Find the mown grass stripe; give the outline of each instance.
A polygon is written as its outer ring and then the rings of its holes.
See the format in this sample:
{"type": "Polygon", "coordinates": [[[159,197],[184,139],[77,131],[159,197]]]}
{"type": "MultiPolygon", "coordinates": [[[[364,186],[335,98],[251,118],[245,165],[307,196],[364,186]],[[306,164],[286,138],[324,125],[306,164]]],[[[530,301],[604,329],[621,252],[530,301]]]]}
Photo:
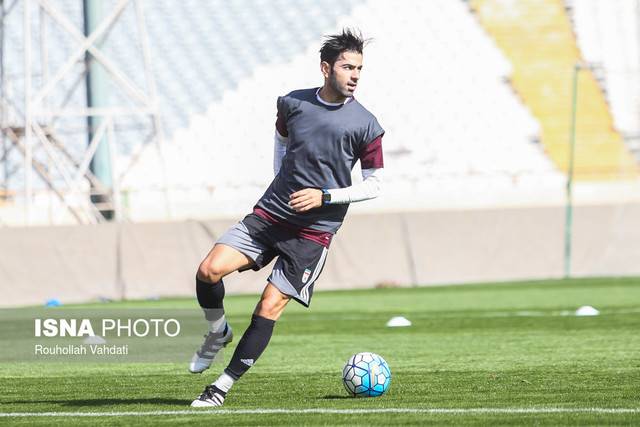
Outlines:
{"type": "Polygon", "coordinates": [[[540,414],[573,413],[606,414],[619,414],[640,413],[640,408],[588,408],[532,407],[530,408],[387,408],[365,409],[342,409],[320,408],[290,409],[267,408],[245,409],[189,410],[132,411],[108,412],[16,412],[0,413],[0,417],[110,417],[184,415],[216,415],[269,414],[365,414],[386,413],[415,414],[447,414],[456,415],[479,414],[540,414]]]}

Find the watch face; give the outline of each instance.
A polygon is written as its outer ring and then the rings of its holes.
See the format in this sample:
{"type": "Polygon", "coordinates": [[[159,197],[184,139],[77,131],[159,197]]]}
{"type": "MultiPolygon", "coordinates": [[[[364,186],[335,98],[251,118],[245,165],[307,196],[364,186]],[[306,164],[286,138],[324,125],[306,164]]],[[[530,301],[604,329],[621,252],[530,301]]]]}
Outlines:
{"type": "Polygon", "coordinates": [[[324,193],[322,196],[322,201],[325,202],[330,202],[331,200],[331,194],[329,193],[324,193]]]}

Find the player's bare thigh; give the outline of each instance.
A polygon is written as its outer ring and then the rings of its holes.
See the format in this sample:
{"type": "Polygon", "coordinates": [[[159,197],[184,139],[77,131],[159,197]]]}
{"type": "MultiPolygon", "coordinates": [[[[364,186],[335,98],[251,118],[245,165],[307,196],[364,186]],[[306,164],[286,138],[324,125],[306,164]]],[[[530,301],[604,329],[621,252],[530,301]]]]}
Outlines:
{"type": "Polygon", "coordinates": [[[198,269],[197,276],[200,280],[212,283],[217,283],[225,276],[239,269],[252,267],[254,263],[253,260],[237,250],[224,244],[216,244],[201,263],[198,269]]]}
{"type": "Polygon", "coordinates": [[[291,298],[287,295],[283,294],[276,286],[271,283],[268,283],[264,290],[258,303],[254,311],[254,314],[274,321],[278,320],[291,298]]]}

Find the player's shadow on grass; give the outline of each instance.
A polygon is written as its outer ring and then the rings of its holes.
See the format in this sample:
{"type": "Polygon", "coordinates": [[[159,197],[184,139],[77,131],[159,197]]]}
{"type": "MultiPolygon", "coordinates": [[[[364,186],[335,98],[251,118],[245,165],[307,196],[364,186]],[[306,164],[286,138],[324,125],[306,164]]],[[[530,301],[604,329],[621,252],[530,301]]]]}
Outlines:
{"type": "Polygon", "coordinates": [[[111,399],[80,399],[74,400],[70,399],[44,400],[40,399],[36,400],[24,400],[7,402],[5,403],[24,404],[44,403],[55,404],[59,404],[63,406],[80,407],[85,406],[90,407],[129,404],[142,404],[165,405],[179,405],[181,406],[190,405],[191,401],[192,400],[154,398],[122,399],[113,398],[111,399]]]}
{"type": "Polygon", "coordinates": [[[335,400],[350,399],[354,399],[350,396],[338,395],[326,395],[321,397],[323,398],[321,399],[330,400],[335,400]]]}

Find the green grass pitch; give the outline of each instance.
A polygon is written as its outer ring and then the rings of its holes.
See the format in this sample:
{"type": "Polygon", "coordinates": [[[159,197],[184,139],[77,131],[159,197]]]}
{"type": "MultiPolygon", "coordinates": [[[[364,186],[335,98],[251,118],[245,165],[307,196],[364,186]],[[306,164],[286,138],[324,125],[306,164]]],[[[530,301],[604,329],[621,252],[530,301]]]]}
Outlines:
{"type": "MultiPolygon", "coordinates": [[[[594,279],[398,289],[384,289],[316,293],[309,311],[292,302],[277,325],[270,345],[256,365],[235,385],[222,409],[190,413],[189,403],[223,368],[219,363],[200,376],[187,373],[187,364],[124,364],[4,363],[0,365],[0,424],[121,425],[175,425],[203,423],[207,425],[623,425],[640,425],[640,279],[594,279]],[[389,393],[379,398],[356,399],[347,397],[341,382],[341,369],[351,354],[368,350],[384,356],[393,372],[389,393]],[[602,312],[598,317],[579,317],[566,314],[583,305],[593,305],[602,312]],[[400,314],[414,322],[410,328],[385,328],[386,320],[400,314]]],[[[227,315],[236,332],[236,340],[224,357],[228,359],[247,323],[258,296],[230,296],[225,300],[227,315]]],[[[195,307],[195,300],[111,303],[115,306],[138,306],[195,307]]]]}

